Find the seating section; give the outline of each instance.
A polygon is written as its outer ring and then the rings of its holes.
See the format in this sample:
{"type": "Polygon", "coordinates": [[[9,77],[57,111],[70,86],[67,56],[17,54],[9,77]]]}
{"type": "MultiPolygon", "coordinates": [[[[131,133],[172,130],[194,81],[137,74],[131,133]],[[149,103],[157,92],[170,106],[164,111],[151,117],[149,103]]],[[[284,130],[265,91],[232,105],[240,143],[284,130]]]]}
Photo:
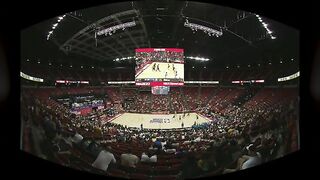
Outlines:
{"type": "MultiPolygon", "coordinates": [[[[79,146],[72,146],[70,155],[56,155],[53,161],[78,169],[115,177],[137,179],[179,179],[186,171],[184,165],[190,160],[189,156],[197,158],[208,151],[213,155],[217,147],[215,140],[225,136],[232,139],[242,138],[241,134],[248,134],[252,136],[259,131],[271,133],[280,131],[272,129],[272,122],[273,118],[279,118],[279,123],[283,126],[288,125],[289,140],[286,145],[285,152],[289,152],[297,148],[295,128],[298,127],[293,122],[297,116],[293,109],[297,107],[298,90],[294,88],[259,88],[254,90],[255,93],[249,93],[246,88],[216,87],[179,87],[171,88],[169,95],[153,95],[149,92],[140,91],[135,88],[109,87],[103,88],[90,87],[86,88],[26,88],[22,89],[23,102],[31,102],[30,97],[34,97],[37,106],[41,109],[39,117],[43,117],[51,115],[55,116],[54,121],[61,121],[61,128],[67,132],[77,132],[87,139],[97,141],[102,148],[110,147],[117,161],[116,165],[111,164],[107,172],[100,171],[90,166],[95,159],[91,153],[79,146]],[[161,131],[155,130],[139,130],[128,128],[108,122],[101,124],[98,120],[86,119],[82,120],[77,118],[71,117],[68,108],[52,99],[51,96],[72,95],[79,94],[106,94],[110,102],[120,104],[129,98],[133,98],[133,105],[128,109],[118,111],[134,111],[143,113],[168,111],[172,112],[193,111],[217,120],[200,127],[189,129],[161,131]],[[161,150],[157,154],[157,163],[152,163],[139,162],[135,168],[123,167],[120,163],[120,156],[129,151],[140,158],[143,152],[148,152],[154,143],[151,139],[155,137],[159,138],[168,143],[168,138],[175,143],[174,148],[180,153],[171,153],[161,150]],[[220,114],[225,117],[213,116],[212,113],[220,114]],[[233,130],[240,132],[232,134],[233,130]],[[142,136],[148,134],[148,138],[142,136]],[[236,104],[243,101],[243,104],[236,104]]],[[[209,171],[201,171],[196,177],[219,174],[226,168],[231,166],[236,161],[231,161],[209,171]]],[[[270,142],[277,142],[276,136],[271,136],[270,142]]],[[[241,144],[241,148],[246,147],[251,141],[241,144]]],[[[28,135],[30,129],[27,129],[24,134],[28,135]]],[[[33,149],[28,147],[29,152],[33,149]]],[[[276,148],[272,145],[271,149],[276,148]]]]}

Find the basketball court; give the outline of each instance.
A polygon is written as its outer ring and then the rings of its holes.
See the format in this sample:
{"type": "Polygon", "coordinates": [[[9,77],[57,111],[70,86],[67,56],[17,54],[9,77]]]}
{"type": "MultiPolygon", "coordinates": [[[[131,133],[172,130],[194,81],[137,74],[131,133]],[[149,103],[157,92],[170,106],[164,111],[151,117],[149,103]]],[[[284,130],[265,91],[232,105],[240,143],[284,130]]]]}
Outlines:
{"type": "Polygon", "coordinates": [[[195,121],[198,125],[199,124],[207,122],[210,122],[210,120],[196,113],[190,113],[189,116],[186,113],[184,118],[182,113],[177,115],[171,114],[151,114],[129,113],[125,113],[113,119],[112,122],[118,124],[129,127],[133,127],[140,128],[140,125],[143,124],[143,128],[150,129],[165,129],[182,128],[181,124],[183,123],[185,128],[191,127],[194,123],[195,121]],[[180,115],[181,119],[179,121],[179,117],[180,115]]]}
{"type": "Polygon", "coordinates": [[[174,79],[178,78],[179,79],[183,79],[184,77],[184,64],[180,63],[170,63],[153,62],[153,63],[147,65],[147,67],[145,67],[143,71],[142,71],[138,74],[136,74],[136,79],[145,79],[154,78],[163,79],[165,78],[170,79],[174,79]],[[154,70],[153,69],[154,64],[156,68],[159,64],[159,67],[160,71],[154,70]],[[177,71],[177,75],[175,75],[173,68],[173,64],[174,64],[175,70],[177,71]]]}

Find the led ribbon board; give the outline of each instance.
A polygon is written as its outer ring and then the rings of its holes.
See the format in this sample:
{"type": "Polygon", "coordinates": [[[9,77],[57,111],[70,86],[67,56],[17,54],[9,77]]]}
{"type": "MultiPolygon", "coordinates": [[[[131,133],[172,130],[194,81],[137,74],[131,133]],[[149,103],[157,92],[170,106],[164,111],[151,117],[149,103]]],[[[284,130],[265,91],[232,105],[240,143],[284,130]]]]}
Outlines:
{"type": "Polygon", "coordinates": [[[44,82],[44,80],[40,78],[30,76],[22,72],[20,72],[20,76],[25,79],[32,81],[39,82],[44,82]]]}
{"type": "Polygon", "coordinates": [[[298,71],[298,72],[286,77],[278,78],[278,82],[286,81],[294,79],[299,77],[300,75],[300,71],[298,71]]]}

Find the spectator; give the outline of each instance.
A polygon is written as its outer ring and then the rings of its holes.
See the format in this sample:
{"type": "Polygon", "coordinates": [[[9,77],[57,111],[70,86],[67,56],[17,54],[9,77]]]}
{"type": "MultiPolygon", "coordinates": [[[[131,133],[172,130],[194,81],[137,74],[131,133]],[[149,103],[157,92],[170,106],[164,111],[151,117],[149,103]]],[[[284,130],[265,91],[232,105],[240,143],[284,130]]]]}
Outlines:
{"type": "Polygon", "coordinates": [[[96,159],[92,164],[92,166],[98,169],[105,171],[107,171],[108,167],[111,162],[116,163],[116,160],[114,156],[111,152],[111,150],[112,150],[110,146],[105,150],[101,150],[96,159]]]}
{"type": "Polygon", "coordinates": [[[77,132],[76,132],[73,137],[72,139],[73,143],[78,144],[83,140],[83,136],[77,132]]]}
{"type": "Polygon", "coordinates": [[[92,141],[89,145],[87,149],[90,154],[94,157],[97,157],[101,150],[99,146],[96,141],[92,141]]]}
{"type": "Polygon", "coordinates": [[[45,133],[48,139],[51,140],[55,137],[56,133],[56,125],[54,121],[50,120],[48,116],[46,116],[43,125],[44,123],[44,127],[45,133]]]}
{"type": "Polygon", "coordinates": [[[159,150],[163,149],[162,148],[162,143],[158,137],[154,143],[154,146],[153,147],[158,149],[159,150]]]}
{"type": "Polygon", "coordinates": [[[132,150],[130,149],[129,148],[128,153],[121,154],[121,165],[127,167],[131,167],[135,168],[137,163],[139,162],[139,158],[135,155],[132,154],[132,150]]]}
{"type": "Polygon", "coordinates": [[[154,154],[150,151],[149,150],[148,155],[144,152],[142,154],[141,158],[141,162],[149,162],[156,163],[157,161],[157,155],[156,154],[152,155],[154,154]]]}

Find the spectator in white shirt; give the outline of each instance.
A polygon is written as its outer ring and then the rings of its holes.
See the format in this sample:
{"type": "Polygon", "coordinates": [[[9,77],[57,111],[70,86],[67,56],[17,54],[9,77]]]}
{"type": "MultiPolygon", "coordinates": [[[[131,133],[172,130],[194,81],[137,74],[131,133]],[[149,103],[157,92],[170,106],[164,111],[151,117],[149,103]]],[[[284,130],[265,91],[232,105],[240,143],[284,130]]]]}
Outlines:
{"type": "Polygon", "coordinates": [[[157,155],[156,154],[152,155],[153,154],[149,151],[148,155],[144,152],[142,153],[141,158],[141,162],[149,162],[156,163],[157,161],[157,155]]]}
{"type": "Polygon", "coordinates": [[[121,154],[121,165],[128,167],[132,167],[135,168],[137,163],[139,162],[139,158],[135,155],[131,153],[131,148],[130,150],[129,148],[128,153],[121,154]]]}
{"type": "Polygon", "coordinates": [[[116,163],[116,160],[114,156],[111,152],[111,147],[108,147],[107,150],[103,150],[101,151],[96,159],[92,164],[92,166],[98,169],[105,171],[107,171],[108,167],[110,163],[111,162],[116,163]]]}
{"type": "Polygon", "coordinates": [[[83,136],[76,132],[72,139],[72,140],[75,144],[79,144],[83,139],[83,136]]]}

